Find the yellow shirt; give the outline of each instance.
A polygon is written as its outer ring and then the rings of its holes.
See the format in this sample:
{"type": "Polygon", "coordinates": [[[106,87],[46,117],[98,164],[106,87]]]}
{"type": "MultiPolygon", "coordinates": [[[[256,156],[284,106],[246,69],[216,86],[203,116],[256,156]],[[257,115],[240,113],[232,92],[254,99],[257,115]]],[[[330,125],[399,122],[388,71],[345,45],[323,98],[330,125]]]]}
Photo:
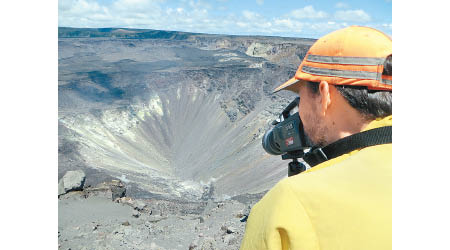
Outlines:
{"type": "MultiPolygon", "coordinates": [[[[246,227],[245,235],[241,245],[241,250],[278,249],[307,250],[320,249],[324,250],[333,249],[352,250],[391,249],[392,235],[392,144],[384,144],[356,150],[318,165],[298,175],[283,179],[273,188],[252,208],[246,227]]],[[[376,120],[370,123],[364,130],[392,125],[392,116],[376,120]]]]}

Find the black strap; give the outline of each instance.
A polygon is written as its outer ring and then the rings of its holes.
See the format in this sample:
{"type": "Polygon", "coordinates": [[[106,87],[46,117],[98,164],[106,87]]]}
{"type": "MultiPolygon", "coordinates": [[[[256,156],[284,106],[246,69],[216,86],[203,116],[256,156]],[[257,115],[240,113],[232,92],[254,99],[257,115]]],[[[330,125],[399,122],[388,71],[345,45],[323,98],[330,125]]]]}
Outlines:
{"type": "Polygon", "coordinates": [[[312,167],[323,162],[337,157],[355,150],[371,146],[379,145],[384,144],[388,144],[392,143],[392,126],[387,126],[383,127],[377,128],[354,134],[347,137],[341,139],[322,148],[313,148],[308,152],[307,152],[303,158],[305,162],[306,162],[312,167]]]}

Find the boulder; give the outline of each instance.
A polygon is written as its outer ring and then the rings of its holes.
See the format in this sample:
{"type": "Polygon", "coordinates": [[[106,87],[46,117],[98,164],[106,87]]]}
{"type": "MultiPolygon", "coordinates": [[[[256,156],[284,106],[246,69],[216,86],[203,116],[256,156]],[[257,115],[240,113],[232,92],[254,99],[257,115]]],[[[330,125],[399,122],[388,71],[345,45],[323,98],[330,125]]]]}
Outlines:
{"type": "Polygon", "coordinates": [[[125,197],[126,193],[126,189],[124,184],[119,180],[112,180],[108,182],[104,182],[97,184],[97,186],[88,190],[90,192],[96,193],[97,195],[101,193],[106,197],[111,199],[116,202],[120,202],[119,200],[124,197],[125,197]]]}
{"type": "Polygon", "coordinates": [[[125,187],[115,186],[111,186],[112,198],[113,201],[117,199],[118,198],[120,198],[125,197],[126,193],[126,189],[125,187]]]}
{"type": "Polygon", "coordinates": [[[63,195],[61,194],[65,194],[64,185],[63,179],[61,179],[58,184],[58,196],[63,195]]]}
{"type": "Polygon", "coordinates": [[[83,190],[83,188],[85,181],[86,176],[84,172],[81,170],[77,170],[75,171],[67,171],[65,175],[63,177],[59,182],[58,187],[58,195],[64,194],[71,191],[83,190]]]}

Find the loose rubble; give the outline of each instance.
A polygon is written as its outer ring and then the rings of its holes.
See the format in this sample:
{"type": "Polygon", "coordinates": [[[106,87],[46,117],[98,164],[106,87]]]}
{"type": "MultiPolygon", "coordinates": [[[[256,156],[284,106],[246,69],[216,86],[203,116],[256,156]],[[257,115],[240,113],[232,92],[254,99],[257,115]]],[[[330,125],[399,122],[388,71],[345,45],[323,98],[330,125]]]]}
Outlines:
{"type": "Polygon", "coordinates": [[[85,187],[81,189],[72,189],[63,194],[59,195],[59,210],[58,237],[59,249],[186,249],[212,250],[219,249],[239,249],[245,230],[245,222],[240,221],[249,211],[249,207],[255,203],[256,199],[248,199],[252,204],[245,204],[239,201],[243,197],[216,202],[211,199],[204,201],[169,200],[165,199],[136,199],[125,196],[126,192],[125,184],[118,180],[101,183],[94,187],[85,187]]]}

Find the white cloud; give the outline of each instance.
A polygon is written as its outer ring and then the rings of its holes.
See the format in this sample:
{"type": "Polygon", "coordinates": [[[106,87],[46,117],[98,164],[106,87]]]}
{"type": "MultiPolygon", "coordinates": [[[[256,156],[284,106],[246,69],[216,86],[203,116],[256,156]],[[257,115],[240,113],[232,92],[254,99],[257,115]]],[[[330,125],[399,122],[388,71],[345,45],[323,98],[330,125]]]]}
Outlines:
{"type": "Polygon", "coordinates": [[[291,12],[290,12],[289,16],[299,19],[309,19],[324,18],[328,16],[326,12],[322,11],[316,11],[313,6],[310,5],[300,9],[296,9],[291,12]]]}
{"type": "Polygon", "coordinates": [[[242,28],[247,27],[248,27],[248,23],[241,22],[237,22],[236,25],[242,28]]]}
{"type": "Polygon", "coordinates": [[[190,0],[189,2],[189,6],[192,8],[197,9],[205,8],[203,9],[210,9],[212,8],[209,2],[207,1],[200,0],[194,1],[196,0],[190,0]]]}
{"type": "Polygon", "coordinates": [[[59,0],[58,7],[59,12],[64,12],[69,10],[74,6],[77,1],[73,0],[59,0]]]}
{"type": "Polygon", "coordinates": [[[69,12],[74,15],[80,15],[102,11],[102,9],[98,3],[94,2],[90,2],[83,0],[60,0],[59,3],[59,12],[65,13],[69,12]]]}
{"type": "Polygon", "coordinates": [[[90,26],[94,25],[99,22],[106,22],[111,19],[111,15],[109,10],[103,6],[100,6],[97,2],[93,2],[82,0],[59,0],[58,8],[59,12],[58,19],[59,17],[59,26],[92,27],[90,26]]]}
{"type": "Polygon", "coordinates": [[[264,4],[264,0],[256,0],[256,3],[259,5],[263,5],[264,4]]]}
{"type": "Polygon", "coordinates": [[[293,32],[300,32],[302,28],[303,24],[301,22],[293,20],[288,18],[283,18],[285,19],[276,19],[274,20],[274,24],[276,25],[275,29],[280,30],[285,30],[287,29],[292,31],[293,32]]]}
{"type": "Polygon", "coordinates": [[[97,1],[77,0],[59,0],[59,16],[58,25],[72,27],[117,27],[163,29],[167,30],[171,27],[176,30],[191,30],[197,27],[205,27],[204,22],[211,21],[208,17],[208,12],[201,3],[200,1],[189,1],[186,9],[181,7],[173,8],[163,8],[163,0],[116,0],[109,4],[100,5],[97,1]]]}
{"type": "Polygon", "coordinates": [[[261,18],[261,16],[257,13],[245,10],[242,13],[245,18],[249,20],[253,20],[261,18]]]}
{"type": "Polygon", "coordinates": [[[319,31],[322,33],[328,33],[335,30],[343,28],[349,26],[345,23],[338,23],[330,21],[326,22],[324,22],[312,23],[308,24],[308,28],[312,30],[319,31]]]}
{"type": "Polygon", "coordinates": [[[371,20],[371,18],[369,14],[362,10],[346,10],[344,11],[337,11],[334,16],[337,20],[346,21],[363,22],[367,22],[371,20]]]}
{"type": "Polygon", "coordinates": [[[149,0],[117,0],[113,2],[112,7],[114,9],[124,11],[139,11],[148,10],[149,8],[158,7],[158,2],[149,0]]]}
{"type": "Polygon", "coordinates": [[[336,3],[335,7],[338,8],[342,9],[349,8],[349,5],[347,3],[341,2],[337,2],[339,3],[336,3]]]}
{"type": "MultiPolygon", "coordinates": [[[[249,34],[254,34],[269,35],[287,33],[285,32],[300,34],[303,28],[303,24],[298,19],[288,16],[280,18],[269,18],[255,12],[246,10],[242,11],[240,16],[232,13],[223,15],[223,18],[218,19],[211,16],[207,10],[200,5],[200,1],[185,1],[184,4],[170,8],[162,6],[162,1],[148,0],[116,0],[108,5],[101,5],[95,1],[80,0],[76,1],[68,0],[59,0],[59,26],[76,27],[113,27],[136,28],[144,28],[168,30],[175,30],[191,32],[214,33],[249,34]]],[[[307,7],[302,10],[309,17],[320,17],[322,14],[316,11],[311,7],[307,7]]]]}

